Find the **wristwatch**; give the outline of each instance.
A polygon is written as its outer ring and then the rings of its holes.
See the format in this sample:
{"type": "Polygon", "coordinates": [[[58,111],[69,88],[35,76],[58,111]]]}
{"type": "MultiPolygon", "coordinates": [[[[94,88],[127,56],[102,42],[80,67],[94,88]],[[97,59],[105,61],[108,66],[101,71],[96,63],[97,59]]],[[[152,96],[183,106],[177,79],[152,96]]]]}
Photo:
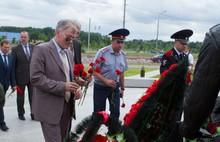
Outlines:
{"type": "Polygon", "coordinates": [[[125,90],[125,88],[121,88],[121,90],[125,90]]]}

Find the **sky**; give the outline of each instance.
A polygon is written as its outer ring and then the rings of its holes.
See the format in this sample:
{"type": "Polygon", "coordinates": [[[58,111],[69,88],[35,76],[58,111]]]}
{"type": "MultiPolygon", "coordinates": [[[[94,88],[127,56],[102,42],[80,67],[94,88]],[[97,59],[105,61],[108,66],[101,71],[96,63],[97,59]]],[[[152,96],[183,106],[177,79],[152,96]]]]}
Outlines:
{"type": "Polygon", "coordinates": [[[220,14],[220,9],[216,0],[181,0],[183,1],[176,0],[9,0],[5,1],[1,0],[0,3],[1,6],[0,11],[0,26],[32,27],[39,28],[51,27],[55,29],[57,22],[62,19],[76,19],[82,24],[82,31],[99,33],[103,35],[107,35],[111,32],[119,28],[123,28],[123,22],[125,26],[130,32],[130,34],[127,38],[127,40],[137,39],[150,40],[156,39],[158,34],[158,40],[171,41],[170,36],[177,31],[184,29],[190,29],[194,32],[190,40],[195,42],[197,41],[202,42],[206,33],[213,26],[220,23],[219,12],[220,14]],[[126,6],[124,6],[125,1],[126,1],[126,6]],[[159,20],[159,26],[157,25],[159,20]]]}

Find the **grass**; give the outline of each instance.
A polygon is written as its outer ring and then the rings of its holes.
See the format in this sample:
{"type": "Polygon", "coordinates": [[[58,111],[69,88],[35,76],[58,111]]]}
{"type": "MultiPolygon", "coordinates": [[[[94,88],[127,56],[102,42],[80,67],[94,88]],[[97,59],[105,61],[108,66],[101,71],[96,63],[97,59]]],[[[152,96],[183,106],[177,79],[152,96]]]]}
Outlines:
{"type": "MultiPolygon", "coordinates": [[[[129,68],[125,73],[125,77],[127,77],[140,74],[140,70],[142,69],[138,68],[129,68]]],[[[152,71],[157,69],[153,68],[148,68],[144,70],[146,71],[144,72],[147,72],[152,71]]],[[[85,70],[87,72],[89,68],[90,67],[85,67],[84,71],[85,70]]]]}

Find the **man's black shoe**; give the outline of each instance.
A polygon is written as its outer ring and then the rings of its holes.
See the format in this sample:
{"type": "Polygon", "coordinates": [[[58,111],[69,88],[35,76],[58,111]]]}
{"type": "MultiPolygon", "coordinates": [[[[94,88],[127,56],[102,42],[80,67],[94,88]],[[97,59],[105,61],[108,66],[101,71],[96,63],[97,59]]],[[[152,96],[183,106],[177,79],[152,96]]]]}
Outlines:
{"type": "Polygon", "coordinates": [[[6,125],[2,125],[1,127],[2,131],[7,131],[9,129],[6,125]]]}
{"type": "Polygon", "coordinates": [[[19,119],[24,121],[25,120],[26,120],[24,116],[23,115],[19,115],[19,119]]]}

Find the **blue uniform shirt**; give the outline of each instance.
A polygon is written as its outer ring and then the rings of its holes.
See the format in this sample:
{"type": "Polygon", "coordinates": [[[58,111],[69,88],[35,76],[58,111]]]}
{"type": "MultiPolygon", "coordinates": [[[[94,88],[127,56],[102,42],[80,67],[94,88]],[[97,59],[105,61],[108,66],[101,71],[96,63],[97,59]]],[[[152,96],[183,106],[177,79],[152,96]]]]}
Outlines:
{"type": "MultiPolygon", "coordinates": [[[[119,53],[115,54],[111,45],[109,45],[99,50],[96,55],[94,59],[94,60],[95,66],[94,64],[93,69],[97,66],[99,66],[101,70],[101,75],[108,79],[115,80],[117,82],[119,82],[119,77],[116,73],[116,70],[120,70],[121,74],[122,73],[128,69],[127,60],[125,53],[123,51],[119,51],[119,53]],[[101,64],[96,64],[96,62],[95,62],[98,58],[99,61],[101,56],[103,56],[105,59],[105,61],[100,63],[101,64]]],[[[103,82],[99,80],[95,77],[94,78],[94,82],[100,85],[106,86],[107,85],[103,82]]]]}

